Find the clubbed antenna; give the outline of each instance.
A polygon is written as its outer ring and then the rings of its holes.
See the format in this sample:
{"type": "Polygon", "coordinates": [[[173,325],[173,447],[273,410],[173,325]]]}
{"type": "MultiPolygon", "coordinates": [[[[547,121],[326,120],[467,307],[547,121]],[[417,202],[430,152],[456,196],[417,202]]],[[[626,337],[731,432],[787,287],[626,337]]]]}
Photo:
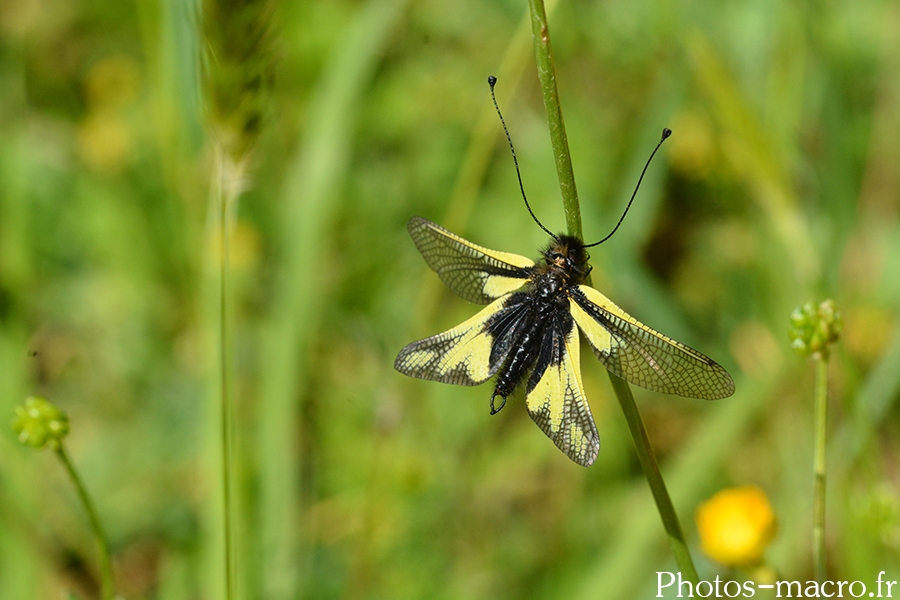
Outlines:
{"type": "Polygon", "coordinates": [[[543,225],[534,214],[528,202],[525,192],[513,144],[508,130],[496,100],[494,92],[494,86],[498,79],[494,75],[488,77],[492,99],[496,109],[507,138],[514,162],[521,193],[527,209],[535,222],[548,234],[558,242],[560,242],[559,238],[543,225]]]}
{"type": "Polygon", "coordinates": [[[644,175],[651,161],[660,147],[664,140],[670,136],[673,132],[668,128],[664,128],[662,134],[661,139],[651,154],[641,173],[639,180],[630,200],[618,222],[611,232],[605,237],[599,241],[591,244],[584,245],[583,248],[586,248],[596,246],[608,240],[614,234],[621,224],[625,217],[635,197],[641,183],[644,175]]]}

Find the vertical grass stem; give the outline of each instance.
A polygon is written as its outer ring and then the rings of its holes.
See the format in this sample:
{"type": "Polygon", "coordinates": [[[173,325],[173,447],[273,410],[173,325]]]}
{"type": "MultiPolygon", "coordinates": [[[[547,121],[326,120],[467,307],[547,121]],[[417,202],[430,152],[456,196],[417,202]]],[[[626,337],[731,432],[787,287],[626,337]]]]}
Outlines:
{"type": "Polygon", "coordinates": [[[826,570],[824,529],[825,523],[826,461],[827,405],[827,394],[828,352],[819,352],[816,357],[816,373],[814,419],[814,492],[813,515],[813,551],[815,572],[817,581],[821,583],[825,581],[826,570]]]}
{"type": "Polygon", "coordinates": [[[609,373],[610,380],[623,411],[631,433],[642,469],[647,480],[665,528],[674,557],[683,578],[698,585],[699,578],[688,549],[677,515],[663,479],[645,427],[629,386],[623,379],[609,373]]]}
{"type": "Polygon", "coordinates": [[[234,534],[235,522],[233,488],[235,431],[233,398],[231,392],[231,375],[230,286],[229,276],[230,258],[230,240],[234,225],[234,206],[241,190],[241,166],[235,163],[220,149],[217,158],[216,179],[213,186],[214,200],[217,204],[216,209],[219,240],[219,343],[220,409],[222,473],[225,599],[232,600],[236,599],[237,581],[237,564],[234,534]]]}
{"type": "MultiPolygon", "coordinates": [[[[568,233],[583,238],[580,210],[573,170],[557,88],[547,20],[543,0],[529,0],[537,68],[547,114],[552,145],[557,167],[568,233]]],[[[610,374],[612,385],[629,425],[642,468],[651,490],[669,539],[678,566],[683,576],[696,584],[699,580],[691,558],[675,511],[660,472],[643,423],[628,384],[623,380],[610,374]]]]}
{"type": "Polygon", "coordinates": [[[82,482],[69,458],[64,446],[60,444],[55,450],[77,490],[78,495],[87,513],[96,541],[98,549],[101,584],[101,596],[103,600],[113,600],[114,594],[110,555],[108,540],[103,529],[96,510],[82,482]]]}
{"type": "Polygon", "coordinates": [[[568,233],[582,237],[582,224],[580,208],[562,112],[556,82],[547,18],[543,0],[529,0],[537,68],[548,120],[551,142],[554,153],[566,220],[568,233]]]}

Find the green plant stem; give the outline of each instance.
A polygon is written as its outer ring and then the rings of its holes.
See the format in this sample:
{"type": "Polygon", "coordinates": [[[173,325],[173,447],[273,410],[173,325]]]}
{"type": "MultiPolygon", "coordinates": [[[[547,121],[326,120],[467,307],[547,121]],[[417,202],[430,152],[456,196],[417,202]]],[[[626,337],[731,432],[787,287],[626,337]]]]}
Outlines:
{"type": "Polygon", "coordinates": [[[237,565],[234,540],[233,514],[234,510],[232,493],[234,466],[234,407],[231,392],[231,376],[229,310],[229,296],[230,236],[233,229],[233,207],[239,193],[240,179],[239,166],[233,163],[220,148],[214,192],[216,196],[220,249],[219,325],[220,411],[222,455],[222,472],[225,598],[231,600],[236,599],[237,565]]]}
{"type": "Polygon", "coordinates": [[[825,517],[826,462],[827,402],[827,385],[828,355],[821,353],[815,359],[816,369],[815,399],[814,414],[814,496],[813,519],[813,550],[815,570],[817,581],[821,584],[825,579],[825,537],[824,533],[825,517]]]}
{"type": "Polygon", "coordinates": [[[537,69],[548,119],[551,141],[556,163],[568,233],[582,238],[582,225],[580,208],[562,112],[558,94],[547,19],[543,0],[529,0],[537,69]]]}
{"type": "Polygon", "coordinates": [[[610,373],[609,377],[629,427],[643,472],[647,480],[669,539],[670,545],[683,578],[697,584],[699,579],[691,557],[675,510],[660,471],[645,427],[629,386],[626,381],[610,373]]]}
{"type": "Polygon", "coordinates": [[[79,497],[87,513],[97,543],[99,560],[101,583],[101,592],[103,600],[113,600],[113,582],[109,549],[109,545],[94,505],[89,496],[86,489],[72,464],[64,447],[60,444],[55,450],[76,488],[79,497]]]}
{"type": "MultiPolygon", "coordinates": [[[[583,238],[580,207],[557,88],[550,41],[549,28],[544,7],[543,0],[529,0],[537,67],[547,115],[567,225],[568,234],[583,238]]],[[[696,584],[700,582],[691,558],[675,511],[660,472],[644,426],[629,386],[626,382],[610,373],[610,379],[629,426],[644,474],[648,482],[665,528],[678,566],[682,576],[696,584]]]]}

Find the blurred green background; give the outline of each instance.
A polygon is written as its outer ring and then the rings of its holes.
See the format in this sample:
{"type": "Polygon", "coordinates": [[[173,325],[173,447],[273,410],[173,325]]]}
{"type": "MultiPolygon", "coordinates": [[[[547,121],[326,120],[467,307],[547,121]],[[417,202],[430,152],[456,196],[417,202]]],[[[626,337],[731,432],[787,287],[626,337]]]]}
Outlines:
{"type": "MultiPolygon", "coordinates": [[[[408,217],[421,214],[484,246],[534,257],[547,237],[529,220],[485,82],[493,73],[532,205],[548,228],[565,226],[523,1],[330,1],[276,4],[269,13],[271,76],[264,78],[258,134],[239,207],[233,254],[234,385],[238,416],[240,590],[245,598],[651,598],[658,572],[676,568],[604,368],[583,350],[583,378],[601,437],[600,457],[589,470],[571,463],[531,422],[518,396],[498,416],[489,416],[490,386],[462,388],[404,378],[391,365],[401,346],[459,323],[478,310],[446,290],[418,255],[405,230],[408,217]]],[[[845,332],[832,360],[827,537],[831,580],[900,579],[900,441],[896,401],[900,384],[900,3],[887,0],[674,2],[573,0],[548,5],[558,81],[589,242],[604,236],[616,222],[664,125],[675,131],[649,170],[634,206],[615,238],[593,251],[594,285],[643,322],[712,356],[734,375],[737,394],[713,403],[634,390],[701,574],[707,580],[724,570],[701,556],[692,516],[698,504],[722,488],[753,483],[768,492],[780,526],[766,559],[783,579],[811,579],[813,366],[789,351],[788,318],[794,306],[832,296],[844,311],[845,332]]],[[[68,448],[94,497],[111,539],[117,590],[126,598],[197,599],[220,597],[216,238],[209,224],[214,155],[201,68],[203,12],[189,1],[1,0],[0,10],[0,422],[29,394],[43,394],[70,414],[68,448]]],[[[0,598],[58,598],[67,589],[86,599],[96,594],[96,555],[82,507],[52,454],[22,448],[8,428],[0,437],[0,598]]]]}

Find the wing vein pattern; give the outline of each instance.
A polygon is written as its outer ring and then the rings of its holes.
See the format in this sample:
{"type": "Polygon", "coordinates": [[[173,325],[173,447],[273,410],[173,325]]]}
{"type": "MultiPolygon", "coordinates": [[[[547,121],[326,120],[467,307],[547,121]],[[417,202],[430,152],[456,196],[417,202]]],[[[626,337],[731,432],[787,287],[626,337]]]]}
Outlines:
{"type": "Polygon", "coordinates": [[[612,373],[634,384],[654,391],[701,399],[717,399],[729,396],[734,392],[733,380],[723,367],[705,355],[642,324],[626,313],[595,289],[581,285],[571,291],[570,302],[572,316],[588,340],[596,356],[612,373]]]}
{"type": "Polygon", "coordinates": [[[573,461],[583,466],[590,466],[595,460],[599,451],[599,436],[585,396],[580,371],[580,355],[578,331],[570,314],[561,311],[552,318],[544,335],[538,357],[526,387],[526,405],[532,419],[559,448],[573,461]]]}
{"type": "Polygon", "coordinates": [[[421,217],[414,217],[409,220],[407,228],[412,239],[428,265],[452,291],[464,299],[477,304],[487,304],[523,286],[530,279],[535,263],[527,258],[516,254],[496,251],[473,244],[438,225],[421,217]]]}
{"type": "Polygon", "coordinates": [[[411,343],[402,349],[395,360],[395,368],[400,372],[413,377],[447,383],[470,386],[478,385],[491,378],[503,364],[513,343],[517,324],[522,320],[521,315],[527,308],[526,304],[510,302],[511,298],[499,298],[463,323],[445,332],[411,343]]]}

